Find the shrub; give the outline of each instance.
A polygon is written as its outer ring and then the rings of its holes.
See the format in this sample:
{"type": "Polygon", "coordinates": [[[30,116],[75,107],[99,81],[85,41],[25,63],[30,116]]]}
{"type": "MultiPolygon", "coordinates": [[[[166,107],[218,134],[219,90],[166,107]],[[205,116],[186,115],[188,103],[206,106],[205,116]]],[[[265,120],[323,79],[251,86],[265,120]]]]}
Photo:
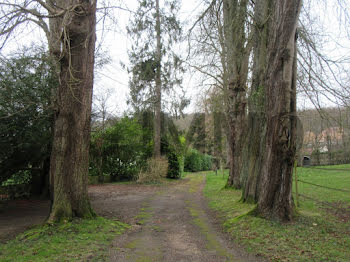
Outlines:
{"type": "Polygon", "coordinates": [[[166,156],[168,160],[168,167],[167,178],[176,179],[180,178],[181,176],[181,168],[180,164],[181,156],[181,150],[179,150],[179,146],[178,145],[174,140],[179,139],[179,137],[174,138],[176,137],[170,135],[166,135],[161,137],[161,151],[162,155],[166,155],[166,156]]]}
{"type": "Polygon", "coordinates": [[[91,139],[90,162],[90,175],[98,175],[102,177],[106,175],[110,176],[113,181],[120,180],[130,180],[134,178],[144,164],[145,160],[144,151],[144,147],[142,141],[142,127],[134,120],[124,117],[119,122],[103,131],[93,134],[91,139]]]}
{"type": "Polygon", "coordinates": [[[31,187],[30,183],[32,178],[31,172],[28,170],[21,170],[11,176],[11,178],[5,181],[0,184],[0,194],[2,193],[6,195],[11,199],[19,198],[24,197],[29,197],[30,195],[30,191],[31,187]]]}
{"type": "Polygon", "coordinates": [[[147,161],[147,165],[146,168],[139,173],[139,176],[137,181],[141,183],[155,183],[160,182],[160,180],[166,177],[168,172],[168,161],[165,157],[162,157],[158,158],[151,158],[147,161]]]}
{"type": "Polygon", "coordinates": [[[15,185],[28,184],[30,183],[32,176],[30,171],[28,170],[21,170],[16,173],[12,175],[9,179],[5,181],[1,184],[0,185],[5,186],[15,185]]]}
{"type": "Polygon", "coordinates": [[[189,149],[185,157],[184,170],[188,172],[194,172],[211,170],[212,162],[212,157],[209,155],[200,153],[200,152],[195,149],[189,149]]]}
{"type": "Polygon", "coordinates": [[[202,171],[204,171],[211,170],[212,168],[212,157],[210,155],[206,154],[205,154],[203,155],[202,156],[202,171]]]}
{"type": "Polygon", "coordinates": [[[170,151],[167,156],[168,158],[168,169],[167,176],[168,178],[177,179],[181,177],[181,173],[179,160],[177,155],[176,155],[175,151],[170,151]]]}
{"type": "Polygon", "coordinates": [[[52,132],[51,132],[53,116],[52,97],[57,85],[57,75],[51,62],[48,55],[41,48],[31,47],[16,51],[7,60],[1,55],[0,62],[0,154],[0,184],[10,178],[14,173],[19,172],[22,167],[39,166],[48,158],[50,154],[49,150],[52,132]]]}
{"type": "Polygon", "coordinates": [[[188,172],[196,172],[201,170],[201,165],[202,167],[200,153],[195,149],[190,149],[185,156],[185,161],[184,170],[188,172]]]}

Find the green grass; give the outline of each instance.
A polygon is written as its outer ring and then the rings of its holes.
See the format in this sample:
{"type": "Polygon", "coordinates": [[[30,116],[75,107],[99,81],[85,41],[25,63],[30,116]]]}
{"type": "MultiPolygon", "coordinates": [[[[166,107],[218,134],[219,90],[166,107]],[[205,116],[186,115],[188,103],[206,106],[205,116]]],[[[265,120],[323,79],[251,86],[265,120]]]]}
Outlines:
{"type": "MultiPolygon", "coordinates": [[[[241,190],[224,189],[227,177],[215,176],[212,172],[207,175],[207,183],[205,189],[205,194],[210,200],[209,204],[219,215],[223,221],[225,230],[231,234],[236,241],[244,246],[247,251],[267,258],[272,261],[350,261],[350,222],[344,222],[335,215],[332,208],[327,209],[322,205],[300,198],[299,214],[292,223],[284,224],[274,221],[270,221],[246,214],[256,206],[240,203],[241,190]]],[[[350,190],[350,172],[337,172],[303,168],[298,168],[298,178],[312,183],[350,190]]],[[[299,183],[299,192],[329,204],[335,204],[342,208],[349,206],[350,194],[326,189],[319,189],[309,185],[299,183]]]]}
{"type": "Polygon", "coordinates": [[[322,166],[317,167],[319,168],[334,169],[349,169],[350,171],[350,164],[343,164],[341,165],[336,165],[322,166]]]}
{"type": "Polygon", "coordinates": [[[21,234],[15,239],[0,246],[0,261],[7,262],[14,261],[18,262],[25,261],[104,261],[108,260],[108,248],[111,241],[118,235],[122,234],[128,227],[126,224],[116,221],[99,217],[95,219],[87,220],[78,219],[63,224],[51,225],[47,224],[35,227],[21,234]]]}
{"type": "MultiPolygon", "coordinates": [[[[311,183],[319,185],[328,187],[341,189],[350,191],[350,171],[342,171],[344,170],[337,171],[332,169],[350,169],[350,165],[343,165],[339,166],[323,166],[318,168],[329,168],[333,170],[327,170],[315,169],[311,167],[307,168],[298,168],[297,172],[297,176],[300,180],[311,183]]],[[[298,185],[298,189],[299,193],[316,199],[320,201],[329,202],[336,202],[340,201],[350,204],[350,192],[343,192],[324,188],[311,185],[305,183],[299,182],[298,185]]],[[[305,199],[305,201],[301,202],[301,206],[306,205],[313,209],[317,208],[314,201],[310,201],[305,199]]],[[[295,193],[295,187],[294,190],[295,193]]]]}

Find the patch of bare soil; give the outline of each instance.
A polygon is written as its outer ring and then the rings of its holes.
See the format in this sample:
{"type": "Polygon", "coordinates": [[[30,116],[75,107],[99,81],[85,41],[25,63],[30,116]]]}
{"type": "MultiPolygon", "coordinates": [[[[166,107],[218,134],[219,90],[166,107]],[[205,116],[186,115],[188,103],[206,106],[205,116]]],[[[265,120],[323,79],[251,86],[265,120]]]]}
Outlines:
{"type": "Polygon", "coordinates": [[[159,186],[146,185],[130,184],[106,184],[104,185],[94,185],[89,187],[89,195],[91,202],[93,208],[98,215],[110,218],[115,218],[123,222],[130,224],[135,224],[135,217],[138,213],[143,204],[147,199],[155,194],[160,188],[159,186]]]}
{"type": "MultiPolygon", "coordinates": [[[[127,185],[94,185],[89,187],[89,193],[92,203],[92,205],[98,215],[116,218],[127,223],[133,223],[134,217],[137,213],[142,203],[143,199],[152,194],[157,190],[157,186],[127,185]]],[[[23,232],[33,226],[41,224],[48,218],[50,206],[50,201],[46,200],[30,199],[23,199],[19,200],[8,200],[0,202],[0,242],[4,243],[9,240],[15,238],[18,234],[23,232]]]]}
{"type": "Polygon", "coordinates": [[[25,199],[23,200],[17,200],[5,201],[1,203],[0,210],[0,242],[5,242],[13,238],[18,234],[24,231],[30,227],[34,225],[40,224],[44,222],[48,216],[49,212],[50,202],[46,200],[25,199]]]}

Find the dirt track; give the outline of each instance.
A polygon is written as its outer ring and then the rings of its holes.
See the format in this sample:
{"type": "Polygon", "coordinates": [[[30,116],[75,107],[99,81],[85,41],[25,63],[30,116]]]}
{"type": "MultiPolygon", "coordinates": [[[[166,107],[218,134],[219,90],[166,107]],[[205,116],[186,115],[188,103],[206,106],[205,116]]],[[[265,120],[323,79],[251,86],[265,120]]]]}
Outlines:
{"type": "Polygon", "coordinates": [[[207,204],[202,194],[204,183],[204,176],[198,176],[166,186],[136,186],[119,185],[115,188],[108,186],[97,188],[90,190],[95,210],[100,214],[116,217],[132,225],[131,229],[113,242],[110,252],[110,261],[124,262],[129,261],[163,261],[167,262],[174,261],[214,262],[227,261],[259,261],[256,257],[242,253],[240,248],[233,245],[215,224],[214,218],[208,214],[207,204]],[[104,188],[108,193],[103,197],[104,188]]]}
{"type": "MultiPolygon", "coordinates": [[[[258,258],[245,254],[242,249],[232,243],[216,224],[215,218],[211,215],[202,192],[205,182],[204,176],[197,175],[184,180],[174,182],[167,185],[157,186],[143,185],[113,184],[89,187],[89,193],[93,207],[98,214],[106,217],[117,218],[121,221],[130,224],[132,228],[114,240],[110,248],[110,261],[124,262],[129,261],[166,261],[216,262],[225,261],[261,261],[258,258]]],[[[38,202],[34,203],[22,203],[22,206],[17,204],[8,212],[0,214],[0,241],[7,240],[31,225],[44,222],[48,212],[48,202],[38,202]],[[34,208],[28,208],[32,204],[34,208]]]]}

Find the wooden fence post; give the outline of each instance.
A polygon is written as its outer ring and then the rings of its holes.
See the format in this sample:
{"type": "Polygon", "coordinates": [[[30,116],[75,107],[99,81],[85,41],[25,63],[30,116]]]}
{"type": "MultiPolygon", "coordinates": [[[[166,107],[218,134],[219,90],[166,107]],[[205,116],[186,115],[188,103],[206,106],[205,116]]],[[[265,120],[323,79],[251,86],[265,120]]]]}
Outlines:
{"type": "Polygon", "coordinates": [[[295,182],[295,186],[296,202],[296,206],[299,207],[299,202],[298,187],[297,171],[297,160],[296,158],[294,165],[294,172],[295,182]]]}

